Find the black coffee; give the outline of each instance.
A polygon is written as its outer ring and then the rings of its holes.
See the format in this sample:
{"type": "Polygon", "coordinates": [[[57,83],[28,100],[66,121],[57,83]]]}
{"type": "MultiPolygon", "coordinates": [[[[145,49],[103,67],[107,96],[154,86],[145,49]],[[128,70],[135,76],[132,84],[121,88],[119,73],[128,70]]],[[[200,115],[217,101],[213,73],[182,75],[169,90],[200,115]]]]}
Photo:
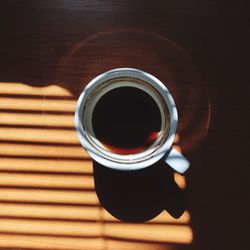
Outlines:
{"type": "Polygon", "coordinates": [[[118,87],[103,95],[98,101],[94,109],[92,118],[93,130],[96,137],[109,151],[118,154],[133,154],[145,151],[148,147],[154,143],[158,136],[161,128],[161,114],[158,106],[153,98],[143,90],[133,87],[118,87]]]}

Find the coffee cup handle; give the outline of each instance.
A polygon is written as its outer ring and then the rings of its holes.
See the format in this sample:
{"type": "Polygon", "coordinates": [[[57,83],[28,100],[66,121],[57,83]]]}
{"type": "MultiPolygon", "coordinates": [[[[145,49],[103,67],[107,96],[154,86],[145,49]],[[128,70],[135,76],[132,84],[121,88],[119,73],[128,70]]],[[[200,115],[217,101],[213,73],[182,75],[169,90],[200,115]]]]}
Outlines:
{"type": "Polygon", "coordinates": [[[166,163],[176,171],[181,174],[184,174],[187,169],[189,168],[190,164],[188,160],[180,153],[175,149],[173,148],[171,148],[169,153],[166,159],[165,160],[166,163]]]}

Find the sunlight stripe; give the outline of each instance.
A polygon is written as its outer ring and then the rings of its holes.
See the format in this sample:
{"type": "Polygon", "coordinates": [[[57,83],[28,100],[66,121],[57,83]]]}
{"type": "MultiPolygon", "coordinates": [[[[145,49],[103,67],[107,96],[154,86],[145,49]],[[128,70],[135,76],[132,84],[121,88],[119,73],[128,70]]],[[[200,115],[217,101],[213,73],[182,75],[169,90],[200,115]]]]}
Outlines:
{"type": "MultiPolygon", "coordinates": [[[[91,159],[82,161],[83,160],[73,160],[51,159],[31,159],[27,158],[21,159],[23,158],[18,158],[4,157],[5,158],[0,158],[0,171],[14,171],[12,172],[19,171],[29,171],[34,172],[38,171],[51,172],[65,173],[63,172],[89,174],[93,173],[92,161],[90,160],[91,159]]],[[[1,143],[0,146],[1,148],[1,143]]]]}
{"type": "Polygon", "coordinates": [[[47,99],[37,100],[39,99],[21,98],[0,97],[0,109],[17,110],[41,111],[45,112],[45,111],[66,112],[75,112],[76,102],[75,100],[65,100],[47,99]]]}
{"type": "Polygon", "coordinates": [[[14,187],[18,186],[19,187],[54,188],[60,188],[83,189],[93,189],[94,187],[94,181],[93,177],[89,176],[59,175],[60,174],[55,175],[45,174],[30,174],[26,173],[22,174],[10,173],[1,173],[0,176],[0,186],[4,186],[9,187],[14,186],[14,187]]]}
{"type": "Polygon", "coordinates": [[[15,203],[13,202],[36,203],[47,203],[70,204],[93,205],[99,205],[99,202],[95,192],[93,191],[87,191],[65,190],[55,190],[31,189],[31,190],[23,188],[0,188],[0,201],[10,202],[15,203]]]}
{"type": "Polygon", "coordinates": [[[0,234],[0,247],[6,249],[4,248],[9,248],[13,250],[17,248],[28,249],[33,249],[42,250],[40,249],[49,250],[101,250],[105,250],[104,245],[103,239],[99,238],[94,239],[88,238],[77,238],[50,236],[22,235],[0,234]]]}
{"type": "Polygon", "coordinates": [[[63,115],[43,114],[31,114],[13,113],[1,112],[0,115],[0,125],[9,125],[13,124],[17,125],[36,126],[46,126],[51,127],[55,126],[60,127],[60,126],[69,127],[73,129],[74,129],[74,116],[72,115],[63,115]]]}
{"type": "Polygon", "coordinates": [[[60,129],[55,130],[51,129],[41,129],[21,128],[1,128],[0,131],[0,140],[20,141],[29,142],[41,142],[62,143],[70,143],[79,144],[79,141],[75,131],[72,131],[60,129]]]}
{"type": "Polygon", "coordinates": [[[75,157],[85,159],[89,157],[85,150],[80,146],[73,146],[69,147],[65,146],[49,145],[50,146],[44,145],[34,145],[20,144],[4,143],[0,143],[0,154],[2,154],[6,156],[35,156],[40,157],[38,156],[45,157],[71,157],[75,157]]]}
{"type": "Polygon", "coordinates": [[[52,85],[43,87],[36,87],[21,83],[1,82],[0,83],[0,93],[3,94],[12,94],[27,95],[46,96],[57,96],[68,97],[73,95],[68,91],[68,90],[56,85],[52,85]]]}

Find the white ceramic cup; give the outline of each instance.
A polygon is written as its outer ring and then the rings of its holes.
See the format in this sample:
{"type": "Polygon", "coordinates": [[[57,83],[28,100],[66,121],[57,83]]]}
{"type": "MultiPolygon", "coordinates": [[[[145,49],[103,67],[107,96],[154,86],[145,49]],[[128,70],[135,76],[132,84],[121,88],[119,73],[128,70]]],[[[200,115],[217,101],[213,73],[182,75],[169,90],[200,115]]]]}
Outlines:
{"type": "Polygon", "coordinates": [[[148,167],[152,165],[161,159],[165,159],[165,162],[176,171],[182,174],[189,168],[189,161],[181,154],[172,147],[176,131],[178,120],[178,118],[176,106],[172,96],[164,84],[158,79],[152,75],[140,70],[131,68],[118,68],[106,72],[91,80],[78,99],[75,115],[75,124],[78,136],[81,143],[92,159],[104,166],[114,169],[127,171],[132,170],[136,170],[148,167]],[[157,104],[161,114],[161,130],[158,137],[150,147],[141,152],[127,155],[115,153],[112,152],[103,146],[101,142],[96,138],[93,130],[92,117],[93,111],[98,101],[104,94],[119,87],[134,87],[143,90],[152,97],[157,104]]]}

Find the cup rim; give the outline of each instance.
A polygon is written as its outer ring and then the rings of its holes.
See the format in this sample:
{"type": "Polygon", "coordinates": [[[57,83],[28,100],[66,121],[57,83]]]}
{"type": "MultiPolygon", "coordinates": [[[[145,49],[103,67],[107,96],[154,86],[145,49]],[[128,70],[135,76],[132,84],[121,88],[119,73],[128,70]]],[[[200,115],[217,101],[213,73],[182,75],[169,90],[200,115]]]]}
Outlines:
{"type": "Polygon", "coordinates": [[[145,168],[150,166],[165,156],[167,156],[171,148],[175,135],[177,127],[178,120],[178,116],[176,106],[172,96],[166,86],[158,79],[152,75],[148,73],[138,69],[132,68],[119,68],[110,70],[99,75],[89,82],[81,94],[77,102],[75,114],[75,125],[77,133],[79,139],[81,144],[85,149],[91,157],[92,159],[105,166],[113,169],[122,170],[136,170],[145,168]],[[114,78],[121,78],[123,77],[135,78],[143,81],[147,83],[156,89],[161,95],[163,100],[166,102],[169,113],[170,123],[170,127],[167,139],[161,147],[159,147],[153,155],[145,160],[133,162],[131,161],[124,163],[125,162],[113,161],[111,160],[104,155],[100,154],[90,142],[85,133],[84,128],[82,123],[85,104],[90,93],[101,83],[105,82],[114,78]]]}

